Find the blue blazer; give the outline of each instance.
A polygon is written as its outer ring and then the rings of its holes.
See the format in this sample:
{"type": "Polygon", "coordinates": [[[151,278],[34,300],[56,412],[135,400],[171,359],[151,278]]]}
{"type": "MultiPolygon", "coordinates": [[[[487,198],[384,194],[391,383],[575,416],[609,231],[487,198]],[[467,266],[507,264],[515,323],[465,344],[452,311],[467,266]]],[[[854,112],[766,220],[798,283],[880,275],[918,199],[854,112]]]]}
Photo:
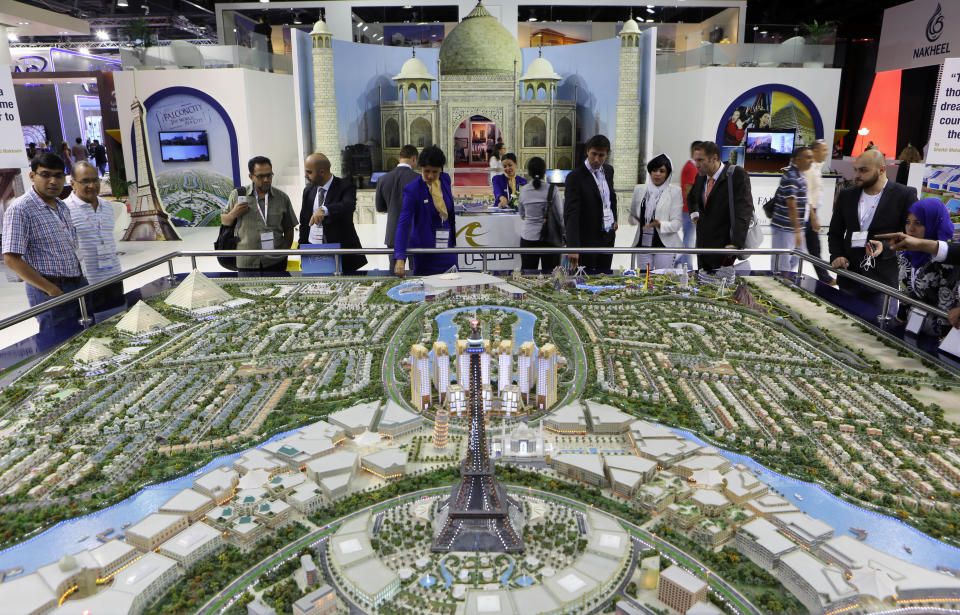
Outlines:
{"type": "MultiPolygon", "coordinates": [[[[428,186],[420,176],[403,188],[403,203],[397,222],[394,250],[394,260],[405,260],[407,248],[435,248],[435,230],[442,228],[442,221],[433,203],[428,186]]],[[[418,274],[422,271],[442,272],[457,264],[457,254],[423,256],[414,259],[414,271],[418,274]]],[[[456,230],[454,204],[451,188],[451,180],[449,174],[441,173],[439,179],[448,214],[447,225],[450,230],[448,247],[456,247],[456,230]]]]}
{"type": "MultiPolygon", "coordinates": [[[[500,174],[492,177],[492,184],[494,196],[494,203],[495,205],[499,204],[499,199],[501,195],[505,196],[509,202],[512,195],[510,193],[507,178],[505,174],[500,174]]],[[[527,180],[519,176],[516,176],[517,191],[519,192],[520,187],[527,184],[527,180]]]]}

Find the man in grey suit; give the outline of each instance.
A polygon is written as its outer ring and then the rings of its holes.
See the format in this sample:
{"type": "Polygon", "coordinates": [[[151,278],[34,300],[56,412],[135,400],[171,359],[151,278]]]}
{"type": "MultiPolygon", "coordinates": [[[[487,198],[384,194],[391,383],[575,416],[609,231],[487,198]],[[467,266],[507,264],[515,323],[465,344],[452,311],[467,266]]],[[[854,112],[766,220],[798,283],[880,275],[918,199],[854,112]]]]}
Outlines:
{"type": "Polygon", "coordinates": [[[376,211],[382,213],[387,213],[385,240],[386,247],[394,248],[397,223],[403,203],[403,188],[409,183],[418,179],[419,175],[414,169],[417,163],[418,151],[416,147],[408,144],[403,146],[400,151],[399,161],[396,167],[384,175],[377,181],[375,201],[376,211]]]}

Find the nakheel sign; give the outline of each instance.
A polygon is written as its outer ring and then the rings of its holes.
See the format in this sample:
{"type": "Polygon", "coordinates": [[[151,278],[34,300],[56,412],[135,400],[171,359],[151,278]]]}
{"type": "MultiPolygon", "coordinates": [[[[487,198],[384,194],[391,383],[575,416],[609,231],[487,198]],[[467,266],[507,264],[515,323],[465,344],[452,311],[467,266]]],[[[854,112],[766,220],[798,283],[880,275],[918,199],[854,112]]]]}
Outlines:
{"type": "Polygon", "coordinates": [[[885,10],[876,66],[876,72],[920,67],[941,64],[947,57],[960,55],[960,0],[914,0],[885,10]]]}
{"type": "Polygon", "coordinates": [[[960,58],[949,58],[944,61],[940,87],[937,96],[932,128],[926,160],[926,164],[949,165],[960,165],[960,58]]]}

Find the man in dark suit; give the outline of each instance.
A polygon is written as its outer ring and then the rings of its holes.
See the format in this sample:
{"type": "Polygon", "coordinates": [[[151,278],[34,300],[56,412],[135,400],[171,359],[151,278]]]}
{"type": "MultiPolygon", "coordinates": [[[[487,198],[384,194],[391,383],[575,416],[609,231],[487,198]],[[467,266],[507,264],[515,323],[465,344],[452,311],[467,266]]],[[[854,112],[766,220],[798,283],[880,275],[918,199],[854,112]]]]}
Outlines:
{"type": "Polygon", "coordinates": [[[387,213],[386,231],[384,240],[386,247],[394,248],[397,223],[403,203],[403,190],[406,185],[420,177],[414,169],[417,163],[418,151],[416,147],[408,144],[403,146],[400,151],[399,161],[396,167],[378,179],[376,187],[375,202],[376,211],[380,213],[387,213]]]}
{"type": "MultiPolygon", "coordinates": [[[[728,173],[727,166],[720,161],[720,149],[715,142],[703,141],[693,147],[693,159],[699,173],[687,197],[688,212],[696,227],[696,248],[743,248],[754,209],[748,176],[742,167],[734,166],[732,173],[728,173]],[[728,181],[732,181],[734,206],[734,220],[731,220],[728,181]],[[731,224],[733,224],[733,236],[731,242],[731,224]]],[[[735,257],[722,255],[697,255],[699,269],[711,272],[721,267],[734,265],[735,257]]]]}
{"type": "MultiPolygon", "coordinates": [[[[846,269],[895,288],[898,288],[898,262],[894,250],[874,252],[872,241],[877,235],[903,231],[909,206],[917,200],[916,190],[887,180],[885,160],[881,152],[875,149],[866,151],[857,158],[854,168],[854,187],[843,190],[838,195],[830,225],[828,237],[831,266],[846,269]],[[868,255],[873,257],[874,264],[863,269],[868,255]]],[[[839,275],[838,286],[860,299],[874,305],[877,315],[882,308],[883,294],[864,287],[839,275]]]]}
{"type": "MultiPolygon", "coordinates": [[[[342,248],[362,248],[353,221],[353,217],[356,206],[356,187],[331,174],[330,160],[323,153],[316,153],[308,156],[305,161],[305,176],[308,182],[303,193],[300,217],[300,244],[319,243],[339,243],[342,248]],[[322,239],[320,234],[322,228],[322,239]]],[[[354,273],[368,261],[364,255],[342,257],[342,269],[344,273],[354,273]]]]}
{"type": "MultiPolygon", "coordinates": [[[[586,143],[587,157],[584,163],[569,173],[565,179],[564,202],[564,221],[567,247],[614,247],[617,224],[617,201],[613,186],[613,167],[604,163],[610,152],[610,142],[604,135],[595,135],[586,143]]],[[[613,254],[586,254],[570,253],[568,256],[571,268],[581,265],[589,269],[610,271],[612,263],[613,254]]]]}

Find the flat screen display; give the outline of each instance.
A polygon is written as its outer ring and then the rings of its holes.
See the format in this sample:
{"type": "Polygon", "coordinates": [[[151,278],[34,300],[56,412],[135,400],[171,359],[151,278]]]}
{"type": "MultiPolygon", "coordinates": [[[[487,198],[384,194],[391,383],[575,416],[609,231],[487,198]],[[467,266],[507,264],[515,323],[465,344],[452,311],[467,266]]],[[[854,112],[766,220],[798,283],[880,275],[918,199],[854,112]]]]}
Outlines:
{"type": "Polygon", "coordinates": [[[551,169],[546,171],[546,178],[549,183],[556,184],[561,184],[565,182],[566,177],[572,170],[551,169]]]}
{"type": "Polygon", "coordinates": [[[792,155],[794,149],[795,139],[795,132],[788,132],[759,131],[755,132],[748,132],[746,139],[746,154],[763,155],[792,155]]]}
{"type": "Polygon", "coordinates": [[[206,131],[180,131],[176,132],[159,132],[162,162],[177,162],[210,161],[206,131]]]}

